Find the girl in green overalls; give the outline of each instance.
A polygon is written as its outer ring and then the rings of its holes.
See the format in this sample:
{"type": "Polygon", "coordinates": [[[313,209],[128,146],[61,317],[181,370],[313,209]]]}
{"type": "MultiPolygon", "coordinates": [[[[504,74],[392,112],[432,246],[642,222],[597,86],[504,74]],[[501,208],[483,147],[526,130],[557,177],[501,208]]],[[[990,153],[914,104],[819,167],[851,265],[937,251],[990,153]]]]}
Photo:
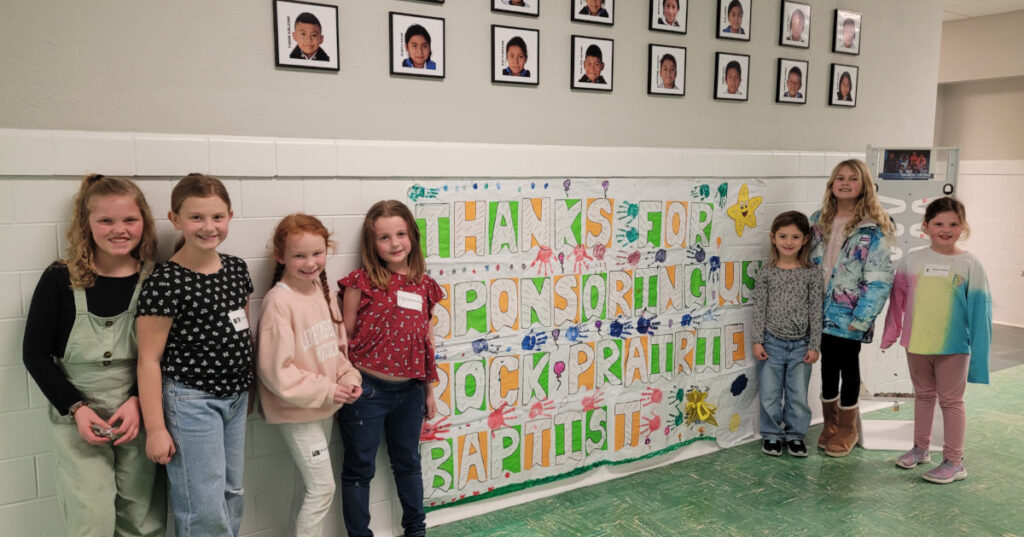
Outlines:
{"type": "Polygon", "coordinates": [[[85,177],[74,200],[72,218],[67,230],[67,255],[45,269],[35,289],[26,323],[23,352],[25,366],[50,402],[57,496],[69,535],[82,537],[141,536],[163,537],[166,517],[165,477],[155,464],[147,459],[136,382],[137,349],[134,316],[142,281],[152,269],[156,253],[154,222],[142,191],[131,181],[96,174],[85,177]]]}

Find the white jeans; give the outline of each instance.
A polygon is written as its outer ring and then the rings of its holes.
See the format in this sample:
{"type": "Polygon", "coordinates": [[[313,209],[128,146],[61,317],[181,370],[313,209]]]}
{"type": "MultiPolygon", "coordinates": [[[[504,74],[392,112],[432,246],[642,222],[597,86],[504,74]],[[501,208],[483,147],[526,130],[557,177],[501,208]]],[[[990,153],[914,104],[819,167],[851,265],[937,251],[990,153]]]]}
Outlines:
{"type": "Polygon", "coordinates": [[[304,490],[304,497],[298,512],[294,514],[294,536],[299,537],[323,537],[323,522],[333,500],[335,489],[335,482],[328,448],[333,422],[332,417],[323,420],[303,423],[283,423],[277,425],[291,454],[302,479],[304,490]]]}

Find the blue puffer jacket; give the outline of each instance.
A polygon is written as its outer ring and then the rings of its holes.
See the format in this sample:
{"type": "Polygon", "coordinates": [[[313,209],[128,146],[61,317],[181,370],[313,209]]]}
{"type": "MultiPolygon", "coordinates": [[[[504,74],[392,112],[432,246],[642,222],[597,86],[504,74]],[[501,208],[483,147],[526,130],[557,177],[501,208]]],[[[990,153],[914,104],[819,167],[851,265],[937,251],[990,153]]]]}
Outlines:
{"type": "MultiPolygon", "coordinates": [[[[889,295],[894,276],[890,243],[879,226],[871,220],[861,221],[846,238],[826,287],[824,301],[823,332],[838,337],[866,342],[872,341],[875,319],[881,311],[889,295]]],[[[817,266],[821,266],[826,248],[820,224],[820,210],[809,216],[812,227],[811,250],[811,260],[817,266]]]]}

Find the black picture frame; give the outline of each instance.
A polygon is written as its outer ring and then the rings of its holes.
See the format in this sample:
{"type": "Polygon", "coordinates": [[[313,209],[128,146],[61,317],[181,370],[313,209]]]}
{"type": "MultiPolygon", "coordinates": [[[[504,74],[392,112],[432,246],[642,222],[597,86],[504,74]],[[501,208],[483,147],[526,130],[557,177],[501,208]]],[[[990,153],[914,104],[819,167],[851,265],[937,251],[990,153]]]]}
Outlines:
{"type": "Polygon", "coordinates": [[[649,44],[648,77],[648,95],[665,95],[677,97],[685,96],[686,80],[686,47],[682,47],[656,44],[649,44]],[[675,63],[675,75],[672,88],[667,88],[661,70],[667,60],[668,54],[675,63]]]}
{"type": "Polygon", "coordinates": [[[598,0],[602,3],[598,11],[599,15],[589,15],[588,0],[570,0],[570,21],[604,25],[610,26],[614,24],[614,7],[615,0],[598,0]]]}
{"type": "Polygon", "coordinates": [[[809,70],[809,62],[804,60],[791,59],[787,58],[778,58],[777,67],[777,80],[775,94],[775,101],[779,103],[803,105],[807,103],[807,93],[809,70]],[[800,86],[796,89],[797,97],[791,97],[789,91],[793,88],[789,88],[789,81],[797,74],[800,86]]]}
{"type": "Polygon", "coordinates": [[[811,5],[788,0],[783,0],[781,6],[779,36],[779,45],[806,49],[810,47],[811,25],[811,5]],[[802,26],[793,25],[798,21],[802,21],[802,26]]]}
{"type": "Polygon", "coordinates": [[[535,17],[539,17],[539,8],[540,0],[524,0],[524,6],[511,5],[510,0],[491,0],[492,3],[491,8],[491,12],[507,13],[535,17]]]}
{"type": "Polygon", "coordinates": [[[716,23],[715,34],[717,38],[730,40],[749,41],[752,27],[751,12],[751,5],[753,0],[718,0],[718,7],[716,13],[716,23]],[[740,24],[737,31],[732,30],[733,26],[732,22],[729,18],[729,15],[736,6],[740,6],[740,24]]]}
{"type": "MultiPolygon", "coordinates": [[[[446,73],[445,48],[446,41],[445,19],[441,18],[415,14],[396,12],[389,12],[389,65],[391,75],[397,75],[444,79],[446,73]],[[413,25],[418,25],[420,30],[425,30],[429,39],[429,54],[422,67],[416,67],[405,43],[404,37],[407,31],[413,28],[413,25]]],[[[415,35],[410,39],[416,39],[415,35]]]]}
{"type": "Polygon", "coordinates": [[[275,66],[283,67],[335,71],[339,71],[340,31],[338,7],[334,5],[295,0],[272,0],[274,37],[275,66]],[[317,47],[307,53],[301,47],[312,42],[317,47]],[[319,27],[319,32],[307,33],[305,29],[319,27]],[[303,39],[303,45],[299,44],[299,39],[303,39]]]}
{"type": "Polygon", "coordinates": [[[836,53],[855,55],[859,55],[860,51],[862,31],[862,13],[839,9],[835,9],[832,44],[832,51],[836,53]],[[847,41],[846,30],[848,26],[852,28],[853,32],[853,36],[847,41]]]}
{"type": "Polygon", "coordinates": [[[613,88],[614,43],[612,39],[599,38],[590,36],[571,35],[570,64],[570,89],[611,92],[613,88]],[[588,56],[587,52],[592,51],[591,46],[596,47],[602,54],[601,61],[603,65],[599,71],[597,80],[590,83],[585,67],[588,56]]]}
{"type": "Polygon", "coordinates": [[[829,104],[832,106],[852,108],[856,106],[858,96],[859,70],[858,66],[832,63],[830,72],[831,72],[829,84],[829,104]],[[845,98],[842,96],[841,89],[842,80],[844,76],[848,76],[850,80],[850,90],[845,98]]]}
{"type": "Polygon", "coordinates": [[[670,0],[650,0],[649,29],[653,31],[657,31],[683,35],[687,34],[688,14],[688,6],[689,0],[671,0],[676,2],[678,9],[673,23],[669,23],[663,12],[664,4],[670,0]]]}
{"type": "Polygon", "coordinates": [[[713,94],[715,100],[736,101],[748,101],[750,55],[721,52],[716,52],[715,73],[713,80],[713,94]],[[740,80],[734,92],[730,91],[728,80],[728,72],[733,66],[734,61],[739,67],[740,80]]]}
{"type": "Polygon", "coordinates": [[[491,25],[491,82],[514,85],[539,85],[540,67],[540,34],[539,30],[534,29],[496,25],[491,25]],[[520,49],[525,47],[526,59],[519,76],[512,74],[508,52],[508,48],[517,45],[510,40],[517,39],[523,40],[520,49]]]}

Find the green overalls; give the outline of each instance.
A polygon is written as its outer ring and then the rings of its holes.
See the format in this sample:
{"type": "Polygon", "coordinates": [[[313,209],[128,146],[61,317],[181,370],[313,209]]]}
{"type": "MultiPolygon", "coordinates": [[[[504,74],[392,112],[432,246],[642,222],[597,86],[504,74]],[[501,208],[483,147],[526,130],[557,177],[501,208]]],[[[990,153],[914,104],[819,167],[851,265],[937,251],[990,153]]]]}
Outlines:
{"type": "MultiPolygon", "coordinates": [[[[164,470],[146,458],[145,436],[141,428],[137,438],[116,447],[109,443],[97,446],[87,443],[79,434],[72,416],[61,416],[51,405],[50,412],[53,435],[53,453],[56,469],[57,497],[70,535],[78,537],[163,536],[166,522],[166,485],[164,470]]],[[[142,283],[140,279],[126,311],[114,317],[99,317],[88,313],[85,289],[73,288],[76,316],[60,365],[71,383],[83,394],[88,405],[100,417],[106,420],[128,399],[136,378],[137,344],[135,325],[136,306],[142,283]]]]}

